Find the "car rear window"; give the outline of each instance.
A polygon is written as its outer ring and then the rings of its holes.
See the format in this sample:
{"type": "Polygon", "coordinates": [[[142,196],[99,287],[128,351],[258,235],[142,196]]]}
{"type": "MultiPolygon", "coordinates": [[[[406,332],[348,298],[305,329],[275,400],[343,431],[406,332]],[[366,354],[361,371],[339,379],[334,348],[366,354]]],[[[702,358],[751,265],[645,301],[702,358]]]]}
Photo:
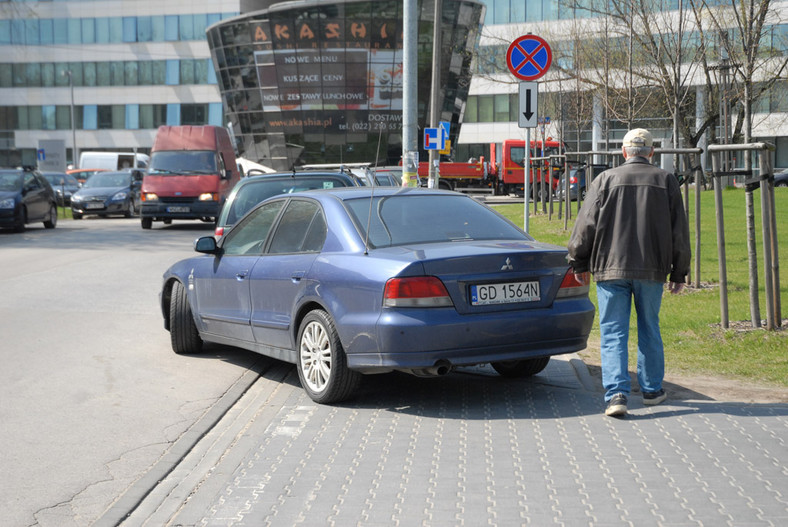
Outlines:
{"type": "Polygon", "coordinates": [[[410,194],[379,196],[369,198],[346,200],[346,205],[364,237],[369,233],[369,245],[377,248],[400,245],[471,240],[532,240],[529,236],[500,215],[471,198],[460,196],[429,194],[420,195],[410,194]]]}

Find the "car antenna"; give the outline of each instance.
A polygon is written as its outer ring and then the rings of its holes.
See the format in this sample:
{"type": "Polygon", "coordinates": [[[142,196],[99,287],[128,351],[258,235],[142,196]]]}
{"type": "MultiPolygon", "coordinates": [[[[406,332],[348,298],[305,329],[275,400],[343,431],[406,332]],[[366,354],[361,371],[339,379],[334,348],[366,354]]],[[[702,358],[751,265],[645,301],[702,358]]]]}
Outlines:
{"type": "MultiPolygon", "coordinates": [[[[364,254],[368,256],[369,242],[369,234],[371,222],[372,212],[372,208],[375,186],[375,175],[373,172],[371,180],[373,182],[371,190],[369,207],[367,227],[365,237],[365,249],[364,254]]],[[[377,167],[379,160],[379,152],[381,143],[382,133],[382,127],[379,131],[379,135],[375,161],[375,167],[377,167]]]]}

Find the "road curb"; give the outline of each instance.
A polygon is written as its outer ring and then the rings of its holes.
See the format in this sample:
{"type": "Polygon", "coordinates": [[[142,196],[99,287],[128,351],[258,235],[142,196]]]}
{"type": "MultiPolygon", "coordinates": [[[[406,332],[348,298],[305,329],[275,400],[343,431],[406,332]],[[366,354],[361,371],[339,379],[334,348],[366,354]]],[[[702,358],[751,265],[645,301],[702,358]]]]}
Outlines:
{"type": "Polygon", "coordinates": [[[152,467],[119,497],[92,526],[97,527],[113,527],[121,524],[143,501],[150,492],[173,470],[194,447],[222,418],[271,365],[271,361],[260,359],[249,367],[241,376],[219,399],[215,404],[178,439],[172,445],[152,467]]]}

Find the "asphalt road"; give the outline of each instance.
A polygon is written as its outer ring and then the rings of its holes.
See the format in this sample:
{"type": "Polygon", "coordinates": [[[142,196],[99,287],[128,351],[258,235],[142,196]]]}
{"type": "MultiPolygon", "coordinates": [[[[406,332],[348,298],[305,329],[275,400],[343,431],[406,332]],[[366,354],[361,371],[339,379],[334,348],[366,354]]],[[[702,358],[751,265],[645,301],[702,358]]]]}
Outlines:
{"type": "Polygon", "coordinates": [[[1,526],[87,525],[93,522],[179,438],[259,360],[259,355],[218,347],[198,356],[181,357],[171,351],[168,333],[163,327],[158,301],[162,273],[171,263],[193,254],[192,243],[197,236],[211,233],[211,226],[198,222],[176,222],[168,228],[157,222],[152,230],[142,231],[138,219],[61,220],[54,231],[32,224],[25,233],[0,232],[0,470],[1,526]]]}

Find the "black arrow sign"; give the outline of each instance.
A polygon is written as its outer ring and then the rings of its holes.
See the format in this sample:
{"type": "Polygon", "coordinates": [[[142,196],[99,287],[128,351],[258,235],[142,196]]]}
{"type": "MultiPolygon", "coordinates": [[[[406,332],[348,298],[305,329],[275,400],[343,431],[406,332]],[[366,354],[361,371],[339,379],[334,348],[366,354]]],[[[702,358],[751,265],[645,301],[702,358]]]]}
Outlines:
{"type": "Polygon", "coordinates": [[[530,121],[534,113],[531,109],[531,90],[526,88],[526,107],[523,113],[524,117],[525,115],[526,120],[530,121]]]}

